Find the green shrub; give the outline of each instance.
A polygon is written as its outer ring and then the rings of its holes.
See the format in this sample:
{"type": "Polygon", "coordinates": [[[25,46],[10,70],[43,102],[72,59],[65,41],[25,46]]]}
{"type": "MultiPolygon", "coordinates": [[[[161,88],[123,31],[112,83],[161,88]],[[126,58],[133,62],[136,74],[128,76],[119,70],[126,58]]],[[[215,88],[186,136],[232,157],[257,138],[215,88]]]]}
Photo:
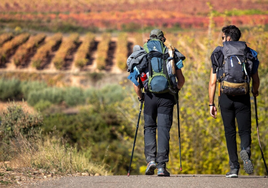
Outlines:
{"type": "Polygon", "coordinates": [[[65,92],[64,99],[64,100],[68,106],[75,106],[80,104],[84,104],[85,102],[84,92],[81,88],[73,87],[69,87],[71,88],[67,88],[65,92]]]}
{"type": "Polygon", "coordinates": [[[35,81],[31,82],[22,82],[21,85],[21,89],[25,100],[26,99],[27,101],[29,93],[32,91],[37,91],[35,90],[39,91],[47,87],[47,84],[44,82],[35,81]]]}
{"type": "Polygon", "coordinates": [[[38,113],[36,114],[30,114],[26,111],[24,110],[22,106],[13,103],[8,106],[6,111],[3,112],[2,120],[1,125],[1,132],[5,134],[4,135],[9,137],[12,138],[18,135],[19,133],[28,134],[31,128],[42,125],[43,119],[38,113]]]}
{"type": "Polygon", "coordinates": [[[93,103],[97,101],[98,101],[102,104],[111,104],[123,100],[126,94],[122,87],[121,86],[116,84],[111,84],[113,85],[107,85],[100,89],[99,90],[93,89],[92,88],[85,91],[85,97],[88,103],[93,103]]]}
{"type": "Polygon", "coordinates": [[[92,103],[96,103],[94,102],[98,101],[98,90],[94,88],[90,88],[90,89],[85,90],[84,94],[86,101],[86,102],[91,104],[92,103]]]}
{"type": "Polygon", "coordinates": [[[27,101],[29,105],[33,106],[39,102],[41,100],[48,101],[54,104],[59,104],[63,102],[64,100],[65,90],[61,88],[51,87],[50,88],[46,88],[42,90],[33,91],[29,93],[27,101]]]}
{"type": "Polygon", "coordinates": [[[108,104],[109,104],[120,101],[124,99],[126,93],[124,93],[124,91],[122,87],[120,85],[116,84],[111,84],[113,85],[107,85],[100,90],[100,92],[101,94],[108,104]]]}
{"type": "Polygon", "coordinates": [[[4,100],[5,101],[9,99],[11,100],[20,98],[22,94],[21,89],[21,84],[20,80],[14,79],[9,80],[1,78],[0,81],[0,100],[4,100]]]}
{"type": "Polygon", "coordinates": [[[118,119],[117,113],[113,106],[108,106],[100,105],[96,102],[89,108],[82,109],[77,115],[73,115],[55,114],[50,116],[45,119],[43,129],[43,133],[47,133],[52,131],[55,126],[58,132],[60,137],[66,138],[68,142],[72,145],[76,145],[80,151],[86,148],[91,148],[91,153],[92,157],[90,160],[97,163],[101,162],[109,165],[110,169],[114,173],[119,174],[123,174],[123,173],[127,167],[130,153],[128,151],[129,148],[128,145],[123,144],[123,135],[129,135],[132,133],[129,126],[122,126],[120,117],[118,119]]]}
{"type": "Polygon", "coordinates": [[[36,127],[42,126],[43,122],[43,118],[39,113],[35,114],[31,114],[26,111],[22,106],[12,103],[7,108],[3,113],[2,120],[0,128],[0,161],[9,160],[16,156],[26,147],[29,147],[26,140],[30,139],[35,141],[38,129],[37,131],[36,127]]]}
{"type": "Polygon", "coordinates": [[[51,102],[41,99],[38,103],[34,105],[34,109],[35,109],[42,112],[50,107],[52,104],[51,102]]]}

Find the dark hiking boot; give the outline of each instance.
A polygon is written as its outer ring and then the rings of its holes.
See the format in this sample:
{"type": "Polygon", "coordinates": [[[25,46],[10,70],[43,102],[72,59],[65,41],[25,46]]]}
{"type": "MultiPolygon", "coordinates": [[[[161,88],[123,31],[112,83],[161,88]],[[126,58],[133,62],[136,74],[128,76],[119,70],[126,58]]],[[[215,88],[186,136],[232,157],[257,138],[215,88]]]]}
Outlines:
{"type": "Polygon", "coordinates": [[[229,171],[226,175],[227,178],[238,178],[239,169],[234,169],[236,168],[232,169],[231,168],[230,173],[229,171]]]}
{"type": "Polygon", "coordinates": [[[157,175],[160,176],[170,176],[170,173],[165,169],[167,168],[158,168],[157,175]]]}
{"type": "Polygon", "coordinates": [[[249,156],[246,150],[241,150],[240,154],[242,161],[243,159],[244,168],[245,172],[249,174],[252,174],[253,172],[253,165],[250,159],[249,160],[249,156]]]}
{"type": "Polygon", "coordinates": [[[155,161],[150,161],[147,165],[146,172],[145,170],[145,175],[154,175],[154,170],[156,169],[156,165],[155,161]]]}

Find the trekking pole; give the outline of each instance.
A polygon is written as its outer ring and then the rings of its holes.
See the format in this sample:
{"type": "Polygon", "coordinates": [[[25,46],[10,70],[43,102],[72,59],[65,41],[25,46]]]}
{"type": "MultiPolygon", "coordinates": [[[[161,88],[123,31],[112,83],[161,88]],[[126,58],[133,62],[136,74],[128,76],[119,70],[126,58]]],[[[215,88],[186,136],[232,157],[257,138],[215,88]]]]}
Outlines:
{"type": "MultiPolygon", "coordinates": [[[[178,133],[179,143],[179,147],[180,163],[180,171],[182,171],[181,153],[181,148],[180,133],[180,126],[179,111],[179,91],[177,91],[176,94],[174,92],[174,97],[176,101],[177,99],[177,113],[178,129],[178,133]]],[[[175,57],[174,52],[175,54],[175,49],[170,43],[170,50],[168,52],[171,58],[175,57]]],[[[173,75],[177,74],[176,73],[175,62],[172,58],[171,62],[172,72],[173,75]]],[[[175,86],[176,88],[177,90],[177,86],[175,86]]]]}
{"type": "Polygon", "coordinates": [[[140,109],[137,123],[136,128],[136,130],[134,140],[132,151],[130,162],[128,172],[127,176],[128,175],[129,177],[130,173],[131,165],[133,157],[135,145],[137,135],[138,131],[140,118],[143,105],[143,100],[142,100],[140,105],[140,109]]]}
{"type": "Polygon", "coordinates": [[[180,162],[180,171],[182,171],[182,167],[181,156],[181,148],[180,133],[180,125],[179,110],[179,92],[177,92],[177,114],[178,128],[178,132],[179,144],[179,148],[180,162]]]}
{"type": "Polygon", "coordinates": [[[259,145],[261,152],[262,157],[265,167],[266,171],[266,175],[268,175],[268,171],[266,163],[263,152],[261,145],[259,134],[258,123],[257,107],[257,105],[256,96],[254,96],[255,111],[256,122],[257,132],[258,139],[259,145]]]}

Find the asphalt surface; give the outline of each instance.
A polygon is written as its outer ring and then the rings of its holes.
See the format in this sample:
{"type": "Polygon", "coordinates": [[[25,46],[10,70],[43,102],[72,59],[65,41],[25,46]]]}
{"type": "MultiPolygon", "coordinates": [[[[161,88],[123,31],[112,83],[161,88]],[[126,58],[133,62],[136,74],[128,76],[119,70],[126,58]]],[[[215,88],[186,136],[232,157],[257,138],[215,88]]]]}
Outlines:
{"type": "Polygon", "coordinates": [[[227,178],[223,175],[171,175],[171,177],[157,177],[156,175],[152,176],[138,175],[130,175],[129,178],[126,174],[126,176],[97,176],[75,177],[66,177],[56,180],[51,180],[38,183],[33,185],[26,186],[29,188],[36,188],[34,187],[43,188],[159,188],[171,188],[175,187],[186,188],[268,188],[268,178],[263,176],[240,176],[237,178],[227,178]]]}

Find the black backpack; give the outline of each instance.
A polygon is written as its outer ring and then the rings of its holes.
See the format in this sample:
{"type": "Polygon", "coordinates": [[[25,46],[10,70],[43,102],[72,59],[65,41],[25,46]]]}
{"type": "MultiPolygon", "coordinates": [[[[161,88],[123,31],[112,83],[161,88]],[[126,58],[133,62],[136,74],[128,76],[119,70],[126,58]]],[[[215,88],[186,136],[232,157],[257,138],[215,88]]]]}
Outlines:
{"type": "Polygon", "coordinates": [[[221,92],[226,94],[229,95],[244,95],[248,93],[249,87],[250,78],[253,65],[253,62],[248,58],[249,54],[248,52],[248,48],[245,42],[237,41],[227,41],[223,43],[223,50],[222,50],[224,57],[224,61],[222,65],[218,67],[217,72],[217,78],[220,83],[220,88],[221,92]]]}

